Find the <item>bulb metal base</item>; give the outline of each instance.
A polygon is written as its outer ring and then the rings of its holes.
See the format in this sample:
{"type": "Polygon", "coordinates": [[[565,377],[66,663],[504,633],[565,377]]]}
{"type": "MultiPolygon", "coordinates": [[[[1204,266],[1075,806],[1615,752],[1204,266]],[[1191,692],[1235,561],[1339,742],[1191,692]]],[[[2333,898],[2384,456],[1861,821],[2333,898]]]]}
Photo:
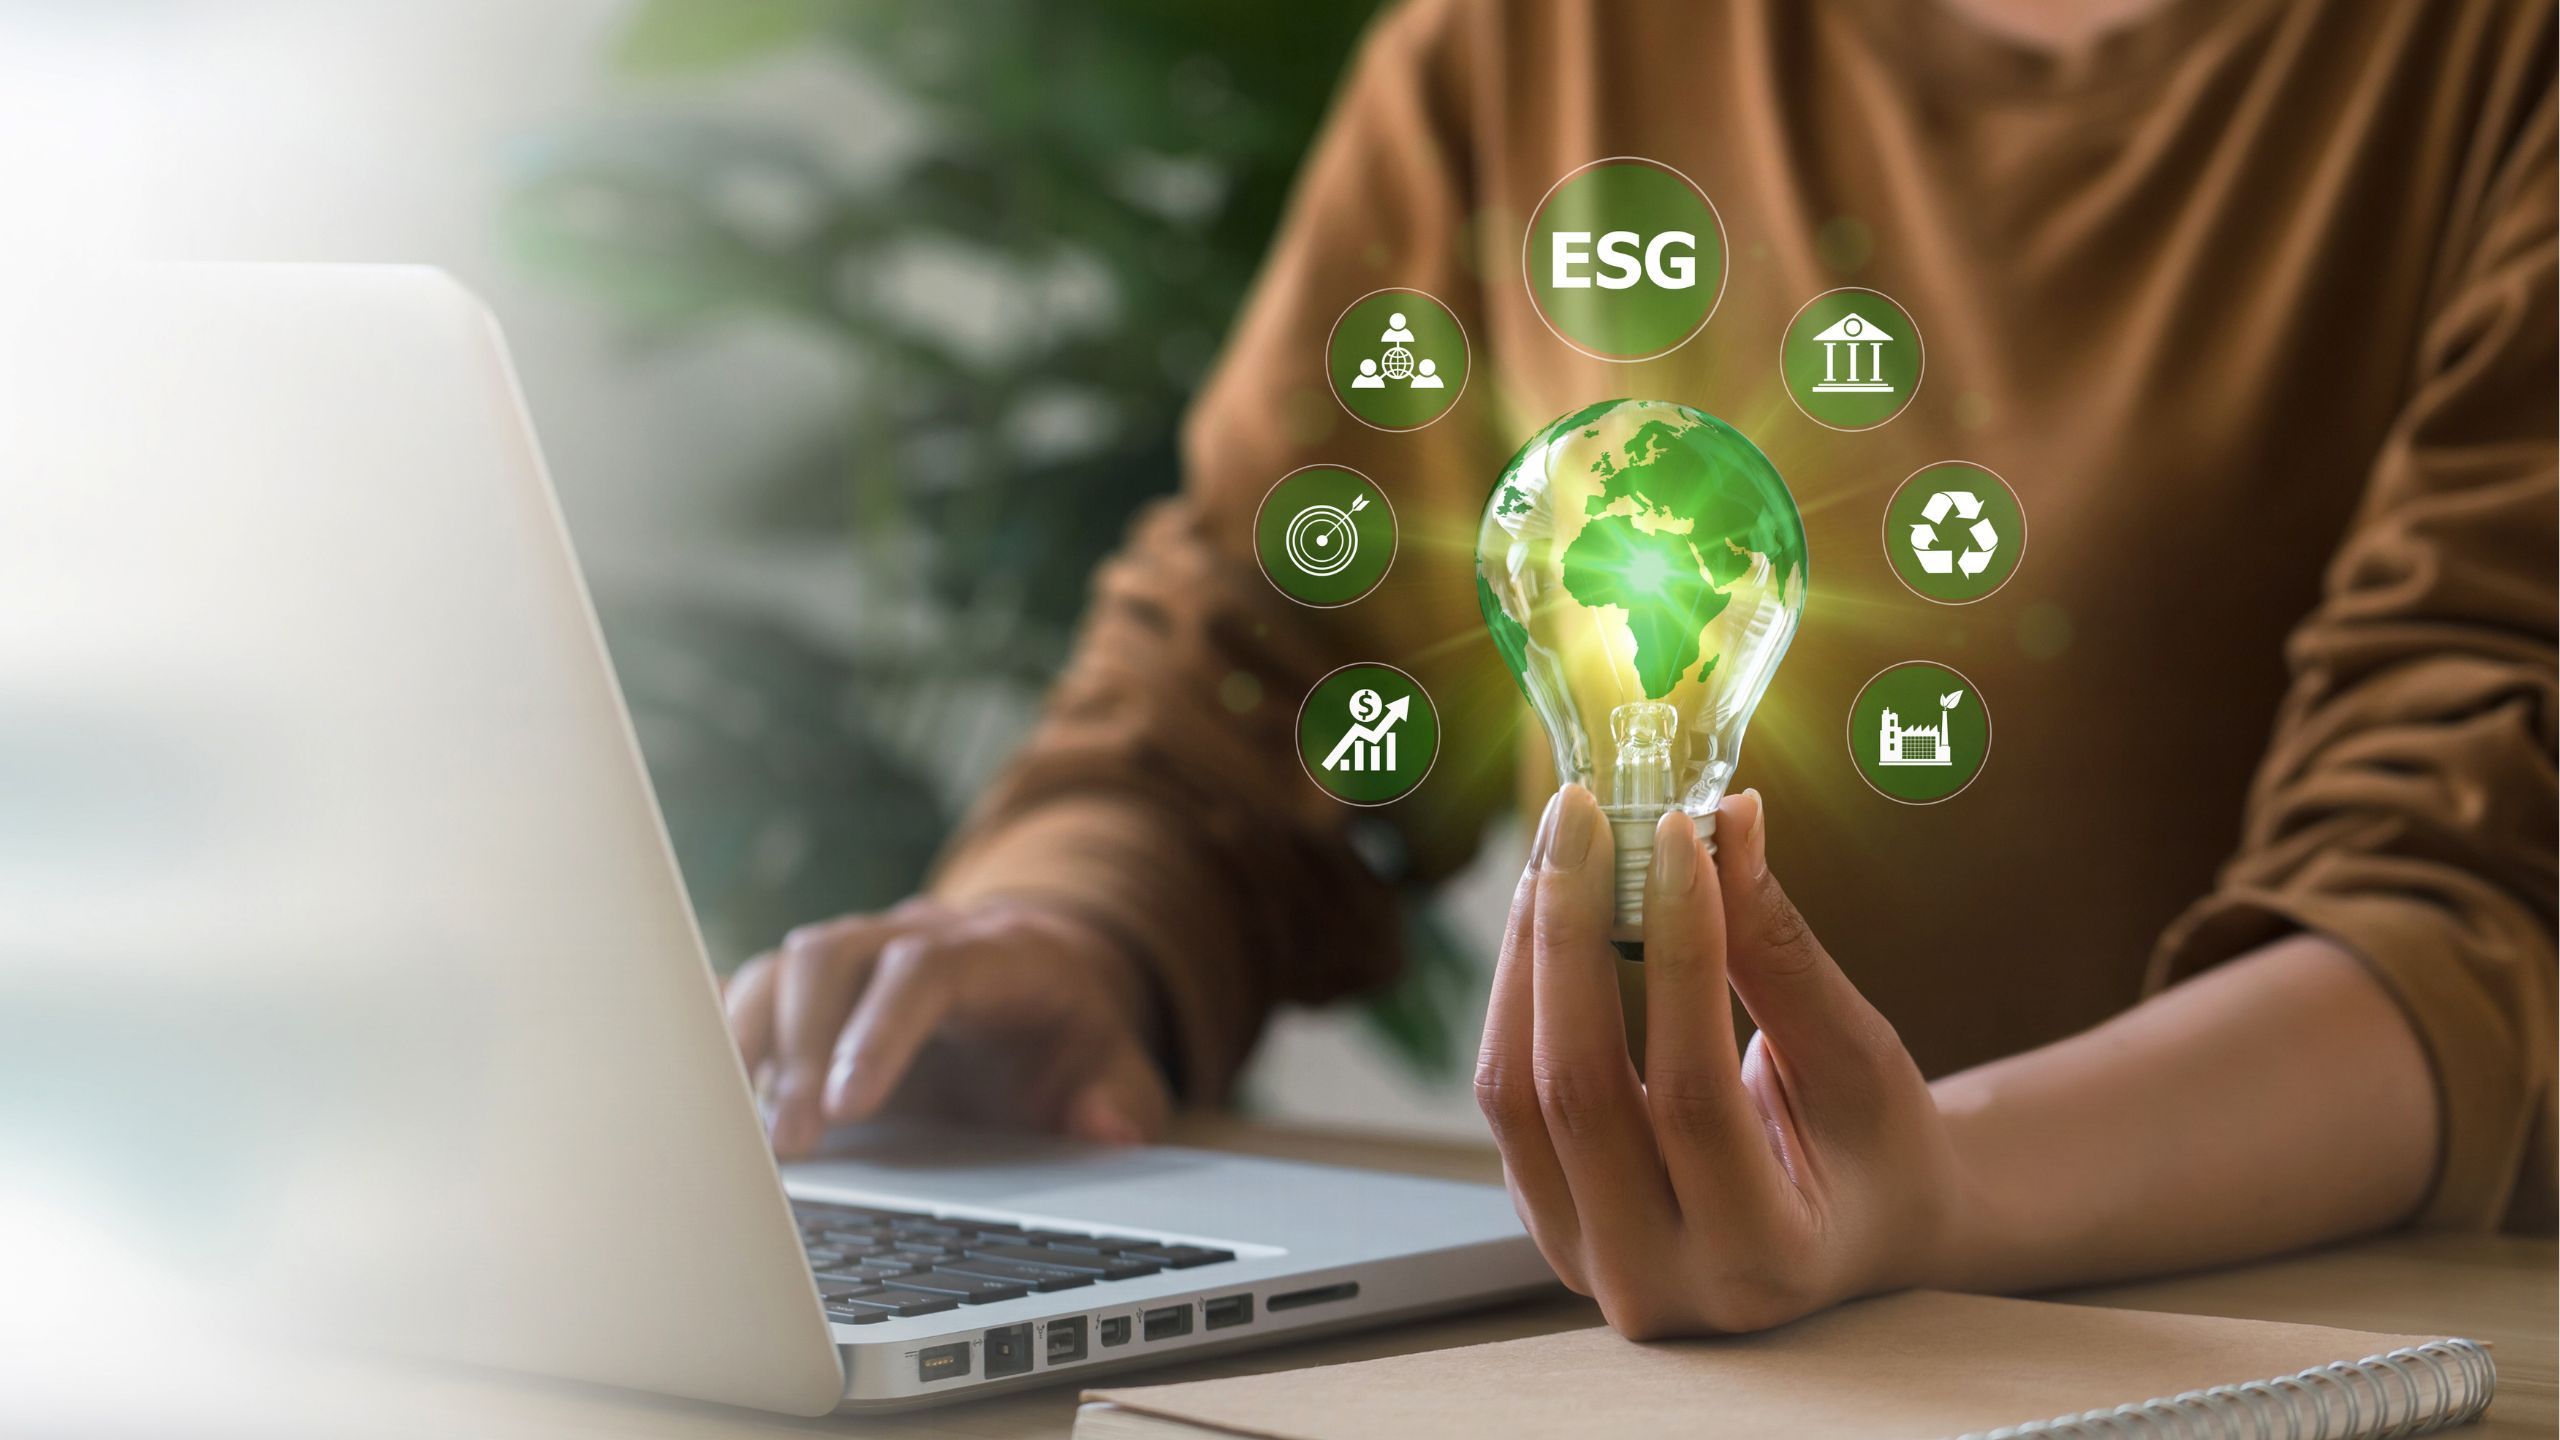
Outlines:
{"type": "MultiPolygon", "coordinates": [[[[1653,856],[1655,827],[1672,806],[1604,806],[1612,830],[1615,872],[1615,900],[1611,938],[1630,959],[1641,959],[1645,891],[1653,856]]],[[[1704,817],[1692,817],[1710,855],[1715,854],[1716,813],[1710,810],[1704,817]]]]}

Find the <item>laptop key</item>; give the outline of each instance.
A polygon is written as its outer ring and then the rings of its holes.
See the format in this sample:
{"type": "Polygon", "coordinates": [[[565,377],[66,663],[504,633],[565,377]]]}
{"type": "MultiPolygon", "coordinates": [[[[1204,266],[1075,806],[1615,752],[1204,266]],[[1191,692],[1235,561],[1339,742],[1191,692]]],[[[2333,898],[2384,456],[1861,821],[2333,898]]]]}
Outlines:
{"type": "Polygon", "coordinates": [[[974,1275],[1028,1285],[1034,1291],[1051,1292],[1093,1284],[1098,1277],[1093,1273],[1052,1266],[978,1257],[942,1262],[935,1266],[936,1272],[974,1275]]]}
{"type": "Polygon", "coordinates": [[[880,1293],[882,1287],[876,1283],[857,1281],[853,1283],[821,1284],[819,1291],[823,1303],[834,1305],[850,1300],[863,1298],[880,1293]]]}
{"type": "Polygon", "coordinates": [[[939,1223],[901,1223],[891,1227],[893,1236],[901,1240],[953,1241],[967,1238],[972,1232],[965,1227],[939,1223]]]}
{"type": "Polygon", "coordinates": [[[873,1259],[849,1263],[820,1273],[817,1278],[823,1283],[831,1279],[853,1283],[875,1283],[892,1280],[921,1268],[903,1259],[873,1259]]]}
{"type": "Polygon", "coordinates": [[[1232,1251],[1197,1246],[1172,1245],[1148,1249],[1134,1249],[1116,1252],[1121,1258],[1146,1261],[1177,1269],[1185,1269],[1213,1263],[1232,1261],[1235,1257],[1232,1251]]]}
{"type": "Polygon", "coordinates": [[[1142,1237],[1107,1235],[1091,1236],[1063,1236],[1043,1242],[1060,1248],[1095,1253],[1108,1254],[1131,1250],[1165,1250],[1175,1243],[1142,1237]]]}
{"type": "Polygon", "coordinates": [[[901,1277],[897,1283],[902,1288],[954,1295],[964,1303],[977,1304],[1019,1298],[1029,1293],[1029,1287],[1021,1283],[937,1269],[901,1277]]]}
{"type": "Polygon", "coordinates": [[[956,1309],[962,1301],[952,1295],[886,1287],[876,1293],[838,1302],[842,1306],[860,1309],[874,1309],[899,1317],[920,1315],[956,1309]]]}
{"type": "Polygon", "coordinates": [[[973,1247],[970,1253],[979,1257],[1047,1265],[1094,1274],[1105,1280],[1121,1280],[1156,1273],[1164,1267],[1158,1264],[1084,1252],[1050,1249],[1036,1246],[999,1244],[973,1247]]]}
{"type": "Polygon", "coordinates": [[[868,1308],[857,1308],[830,1306],[825,1312],[829,1320],[838,1323],[857,1325],[875,1323],[883,1323],[892,1317],[892,1312],[886,1309],[868,1308]]]}
{"type": "Polygon", "coordinates": [[[817,1272],[814,1277],[822,1290],[828,1286],[878,1285],[895,1281],[912,1272],[915,1266],[879,1267],[865,1265],[836,1268],[817,1272]]]}

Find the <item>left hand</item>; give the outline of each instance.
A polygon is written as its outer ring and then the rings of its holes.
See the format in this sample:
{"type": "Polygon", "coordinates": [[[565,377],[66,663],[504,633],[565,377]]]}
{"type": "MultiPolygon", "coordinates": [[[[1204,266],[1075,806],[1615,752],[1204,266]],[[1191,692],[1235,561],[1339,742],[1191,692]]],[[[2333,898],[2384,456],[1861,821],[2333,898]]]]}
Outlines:
{"type": "Polygon", "coordinates": [[[1597,1299],[1610,1325],[1632,1338],[1763,1329],[1855,1296],[1930,1281],[1954,1250],[1965,1185],[1947,1127],[1920,1072],[1889,1025],[1840,971],[1766,868],[1764,814],[1756,792],[1727,798],[1718,812],[1722,856],[1710,856],[1685,813],[1662,817],[1646,894],[1644,988],[1647,1041],[1643,1074],[1630,1061],[1611,944],[1613,852],[1609,827],[1588,791],[1569,785],[1551,802],[1517,893],[1496,976],[1475,1086],[1502,1151],[1514,1203],[1545,1257],[1568,1287],[1597,1299]],[[1737,1054],[1727,983],[1759,1026],[1746,1054],[1737,1054]]]}

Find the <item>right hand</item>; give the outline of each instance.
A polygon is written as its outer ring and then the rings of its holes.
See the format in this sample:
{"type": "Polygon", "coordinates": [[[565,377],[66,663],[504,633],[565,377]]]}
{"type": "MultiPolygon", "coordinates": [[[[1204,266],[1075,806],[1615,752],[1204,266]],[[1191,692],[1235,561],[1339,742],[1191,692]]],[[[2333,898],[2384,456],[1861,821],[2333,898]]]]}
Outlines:
{"type": "Polygon", "coordinates": [[[1526,1226],[1566,1286],[1597,1299],[1610,1324],[1633,1339],[1768,1328],[1852,1297],[1962,1276],[1974,1187],[1929,1085],[1888,1022],[1860,995],[1787,897],[1767,864],[1765,813],[1755,791],[1724,798],[1717,822],[1726,844],[1711,857],[1688,816],[1675,808],[1659,819],[1644,900],[1644,1059],[1631,1060],[1610,933],[1615,895],[1612,828],[1588,790],[1569,784],[1551,801],[1517,893],[1492,992],[1476,1089],[1505,1159],[1506,1178],[1526,1226]],[[1758,1025],[1746,1051],[1738,1048],[1728,992],[1741,1000],[1758,1025]]]}
{"type": "Polygon", "coordinates": [[[919,897],[880,914],[846,916],[796,928],[778,948],[750,959],[722,987],[728,1024],[767,1110],[775,1153],[792,1159],[814,1152],[828,1127],[861,1121],[893,1108],[998,1124],[1029,1124],[1104,1143],[1136,1143],[1161,1134],[1170,1111],[1170,1092],[1149,1047],[1159,1023],[1153,992],[1138,963],[1107,935],[1076,916],[1035,902],[998,900],[956,905],[919,897]]]}

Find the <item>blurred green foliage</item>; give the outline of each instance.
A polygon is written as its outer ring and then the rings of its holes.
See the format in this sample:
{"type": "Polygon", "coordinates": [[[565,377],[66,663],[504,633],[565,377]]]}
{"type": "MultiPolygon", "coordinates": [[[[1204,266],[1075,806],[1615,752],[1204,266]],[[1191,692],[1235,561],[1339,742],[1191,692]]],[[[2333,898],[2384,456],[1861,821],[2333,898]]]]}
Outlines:
{"type": "MultiPolygon", "coordinates": [[[[618,34],[608,103],[524,146],[504,217],[515,254],[616,310],[641,340],[666,344],[750,316],[816,336],[844,362],[841,427],[767,475],[723,476],[751,528],[776,537],[840,534],[880,611],[830,634],[726,605],[605,593],[599,598],[689,882],[724,966],[803,919],[893,902],[913,887],[966,795],[1013,741],[1066,652],[1088,577],[1140,503],[1177,485],[1176,427],[1276,225],[1293,173],[1376,0],[1261,5],[1169,0],[646,0],[618,34]],[[843,108],[772,104],[777,74],[816,66],[867,98],[865,134],[835,133],[843,108]]],[[[1467,972],[1428,915],[1415,916],[1420,963],[1371,1013],[1401,1056],[1437,1073],[1458,1063],[1445,1018],[1467,972]]]]}

